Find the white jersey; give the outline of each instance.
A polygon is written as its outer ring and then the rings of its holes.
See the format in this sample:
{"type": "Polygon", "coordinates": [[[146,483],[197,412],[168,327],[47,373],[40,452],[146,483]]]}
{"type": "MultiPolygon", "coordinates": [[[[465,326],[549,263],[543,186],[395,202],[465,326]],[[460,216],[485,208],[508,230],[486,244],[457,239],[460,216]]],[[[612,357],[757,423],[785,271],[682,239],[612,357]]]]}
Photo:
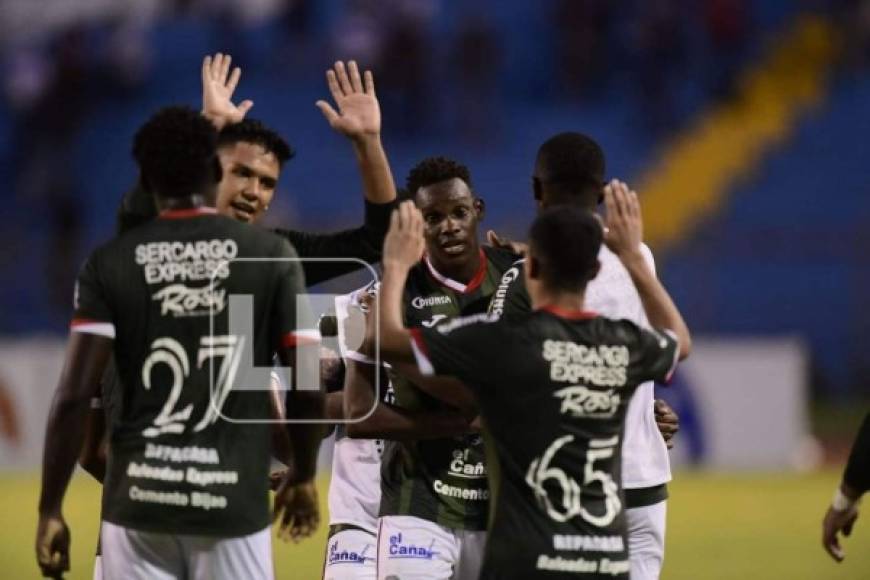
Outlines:
{"type": "MultiPolygon", "coordinates": [[[[652,381],[639,386],[629,403],[626,419],[625,435],[622,452],[622,480],[624,488],[629,489],[652,487],[666,483],[672,479],[667,448],[655,422],[654,411],[654,389],[652,381]]],[[[649,327],[649,323],[639,296],[629,274],[616,255],[603,244],[598,256],[601,266],[599,274],[588,284],[585,297],[585,308],[608,318],[627,319],[643,327],[649,327]]],[[[655,272],[654,258],[648,246],[642,244],[642,252],[650,267],[655,272]]]]}
{"type": "MultiPolygon", "coordinates": [[[[376,534],[381,495],[380,480],[381,455],[383,451],[383,442],[379,440],[355,439],[346,436],[344,428],[340,425],[336,430],[331,480],[328,495],[328,504],[330,516],[329,524],[352,524],[376,534]]],[[[348,305],[357,303],[358,296],[370,288],[367,286],[348,295],[337,297],[335,301],[338,332],[338,342],[342,357],[368,364],[376,364],[374,361],[354,350],[359,345],[352,344],[361,337],[347,336],[345,321],[348,317],[348,305]]]]}

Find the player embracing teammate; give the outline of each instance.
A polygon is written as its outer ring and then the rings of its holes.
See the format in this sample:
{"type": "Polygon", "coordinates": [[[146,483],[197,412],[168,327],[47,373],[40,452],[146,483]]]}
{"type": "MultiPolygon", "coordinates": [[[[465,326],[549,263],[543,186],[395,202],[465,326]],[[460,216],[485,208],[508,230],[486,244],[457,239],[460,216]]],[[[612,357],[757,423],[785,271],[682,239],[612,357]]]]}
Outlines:
{"type": "Polygon", "coordinates": [[[421,375],[444,375],[459,380],[422,384],[428,393],[471,412],[480,411],[488,437],[494,508],[481,578],[629,578],[628,535],[620,473],[620,456],[624,421],[631,398],[638,386],[648,380],[668,381],[679,357],[688,354],[690,339],[686,325],[641,252],[641,218],[636,195],[620,185],[607,187],[607,232],[590,212],[574,207],[549,209],[541,213],[531,228],[528,263],[524,275],[533,308],[529,314],[499,320],[490,315],[461,318],[435,328],[407,329],[403,324],[401,309],[402,286],[423,248],[423,216],[408,203],[395,213],[385,245],[380,320],[380,350],[394,364],[413,364],[421,375]],[[655,330],[645,330],[630,321],[608,319],[583,309],[586,286],[599,272],[598,252],[603,238],[629,273],[655,330]]]}

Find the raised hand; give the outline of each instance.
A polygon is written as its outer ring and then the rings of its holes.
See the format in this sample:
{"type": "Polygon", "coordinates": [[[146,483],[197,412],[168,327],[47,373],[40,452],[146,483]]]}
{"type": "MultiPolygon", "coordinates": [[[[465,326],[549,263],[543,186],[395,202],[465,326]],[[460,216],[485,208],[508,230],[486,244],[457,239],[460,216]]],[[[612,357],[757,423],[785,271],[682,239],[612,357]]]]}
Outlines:
{"type": "Polygon", "coordinates": [[[317,101],[316,106],[320,109],[332,128],[353,140],[360,141],[366,138],[379,136],[381,128],[381,114],[375,92],[373,76],[371,71],[366,70],[362,79],[356,61],[350,61],[347,66],[341,61],[337,61],[332,69],[326,71],[327,83],[338,110],[337,112],[328,102],[321,100],[317,101]]]}
{"type": "Polygon", "coordinates": [[[392,213],[390,227],[384,242],[382,260],[384,267],[391,266],[400,268],[407,271],[419,261],[425,248],[425,242],[423,234],[424,227],[422,215],[412,201],[404,201],[392,213]]]}
{"type": "Polygon", "coordinates": [[[218,53],[214,57],[206,56],[203,61],[202,70],[203,105],[202,114],[207,118],[219,129],[228,124],[240,122],[253,106],[253,101],[245,100],[236,105],[232,102],[232,97],[241,76],[241,69],[237,66],[230,74],[231,56],[218,53]]]}
{"type": "Polygon", "coordinates": [[[642,242],[643,234],[643,228],[640,205],[637,194],[633,191],[623,182],[614,180],[604,188],[606,212],[604,241],[610,250],[619,256],[638,251],[642,242]]]}

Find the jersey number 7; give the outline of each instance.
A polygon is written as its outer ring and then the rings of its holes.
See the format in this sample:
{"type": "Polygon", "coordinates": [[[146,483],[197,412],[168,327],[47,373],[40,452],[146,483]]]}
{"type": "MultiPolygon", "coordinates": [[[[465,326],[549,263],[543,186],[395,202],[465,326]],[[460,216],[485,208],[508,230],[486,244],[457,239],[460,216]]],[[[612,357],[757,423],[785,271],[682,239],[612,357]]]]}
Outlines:
{"type": "MultiPolygon", "coordinates": [[[[169,395],[159,414],[154,419],[152,425],[143,430],[143,436],[151,438],[166,433],[180,434],[184,432],[186,423],[190,418],[193,411],[193,403],[189,404],[182,409],[176,410],[184,382],[190,373],[190,362],[183,346],[175,339],[168,337],[155,339],[151,346],[152,352],[143,363],[142,372],[142,381],[145,389],[152,389],[152,369],[158,364],[165,364],[173,375],[169,395]]],[[[212,385],[209,401],[209,406],[202,418],[193,428],[194,433],[200,431],[217,420],[227,396],[232,387],[239,365],[244,344],[244,338],[233,335],[202,336],[197,354],[197,368],[202,368],[205,361],[220,357],[221,361],[216,380],[212,385]]]]}

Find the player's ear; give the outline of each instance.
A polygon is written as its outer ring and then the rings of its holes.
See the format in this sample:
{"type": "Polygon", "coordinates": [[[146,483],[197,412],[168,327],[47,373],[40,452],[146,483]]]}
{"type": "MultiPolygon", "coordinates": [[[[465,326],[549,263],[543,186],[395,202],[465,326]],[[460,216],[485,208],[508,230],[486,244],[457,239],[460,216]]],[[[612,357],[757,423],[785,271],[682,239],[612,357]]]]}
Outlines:
{"type": "Polygon", "coordinates": [[[537,259],[530,254],[528,254],[526,258],[525,264],[525,268],[527,272],[529,279],[536,280],[540,277],[540,265],[537,259]]]}
{"type": "Polygon", "coordinates": [[[539,208],[542,204],[542,185],[541,180],[537,176],[533,176],[532,180],[533,196],[539,208]]]}
{"type": "Polygon", "coordinates": [[[482,198],[476,197],[473,203],[478,222],[482,221],[484,217],[485,213],[485,202],[482,198]]]}

